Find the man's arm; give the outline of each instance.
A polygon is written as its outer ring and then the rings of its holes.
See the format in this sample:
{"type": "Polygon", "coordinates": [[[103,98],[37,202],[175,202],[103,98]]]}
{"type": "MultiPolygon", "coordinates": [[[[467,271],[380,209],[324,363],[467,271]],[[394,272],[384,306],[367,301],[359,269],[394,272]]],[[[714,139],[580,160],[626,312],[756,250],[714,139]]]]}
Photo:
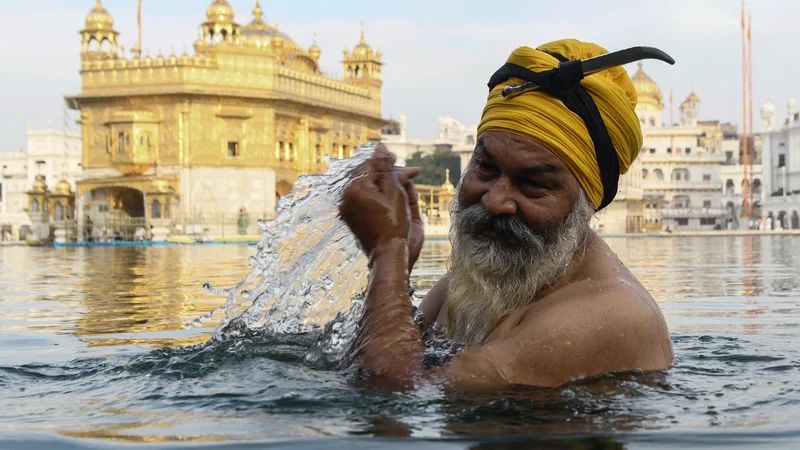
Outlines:
{"type": "Polygon", "coordinates": [[[365,306],[359,335],[351,352],[367,375],[375,381],[388,387],[408,387],[414,377],[422,372],[424,346],[421,341],[421,332],[412,320],[412,307],[408,292],[407,247],[405,240],[395,239],[377,248],[370,254],[370,279],[366,295],[365,306]]]}
{"type": "Polygon", "coordinates": [[[436,322],[447,299],[448,283],[448,276],[446,275],[437,281],[437,282],[427,293],[419,306],[420,311],[422,312],[429,326],[436,322]]]}

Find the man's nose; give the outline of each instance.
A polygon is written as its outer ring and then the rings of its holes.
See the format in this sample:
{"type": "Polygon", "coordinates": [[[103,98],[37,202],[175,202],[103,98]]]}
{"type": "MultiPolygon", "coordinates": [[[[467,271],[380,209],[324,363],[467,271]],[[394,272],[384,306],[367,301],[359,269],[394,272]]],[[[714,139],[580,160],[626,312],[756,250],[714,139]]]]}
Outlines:
{"type": "Polygon", "coordinates": [[[496,181],[484,195],[481,200],[486,212],[493,216],[508,215],[514,215],[517,211],[517,205],[511,194],[511,188],[510,181],[503,177],[496,181]]]}

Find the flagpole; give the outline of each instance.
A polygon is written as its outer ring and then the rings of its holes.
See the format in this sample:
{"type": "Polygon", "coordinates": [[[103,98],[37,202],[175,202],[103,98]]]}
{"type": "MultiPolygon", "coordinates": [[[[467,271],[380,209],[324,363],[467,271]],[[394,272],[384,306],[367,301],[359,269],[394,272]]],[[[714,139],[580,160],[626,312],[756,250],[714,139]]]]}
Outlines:
{"type": "Polygon", "coordinates": [[[138,38],[139,56],[141,56],[141,52],[143,48],[142,35],[142,6],[143,0],[138,0],[138,10],[137,14],[138,28],[138,38]]]}
{"type": "Polygon", "coordinates": [[[754,197],[753,174],[753,165],[755,157],[754,149],[755,137],[753,122],[753,65],[752,42],[751,36],[752,20],[752,15],[749,13],[748,20],[748,28],[747,32],[748,48],[748,69],[749,99],[749,129],[752,135],[752,140],[749,141],[748,148],[749,161],[750,165],[748,170],[749,176],[748,183],[750,187],[749,191],[750,195],[750,204],[752,209],[754,197]]]}
{"type": "Polygon", "coordinates": [[[742,137],[743,163],[744,174],[743,181],[743,199],[742,216],[749,219],[750,215],[749,204],[749,191],[748,166],[747,107],[747,92],[746,88],[747,80],[746,41],[745,40],[746,36],[744,0],[742,2],[741,19],[742,41],[742,115],[743,119],[742,126],[743,130],[742,137]]]}

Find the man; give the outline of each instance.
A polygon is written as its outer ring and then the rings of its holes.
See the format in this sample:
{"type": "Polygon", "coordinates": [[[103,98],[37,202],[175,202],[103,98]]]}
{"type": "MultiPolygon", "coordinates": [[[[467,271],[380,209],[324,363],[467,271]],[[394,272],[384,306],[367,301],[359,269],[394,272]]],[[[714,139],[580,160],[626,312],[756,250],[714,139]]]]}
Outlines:
{"type": "Polygon", "coordinates": [[[444,367],[424,370],[421,331],[412,320],[412,307],[407,293],[409,274],[422,246],[422,228],[412,179],[419,169],[393,168],[394,157],[381,145],[369,161],[359,168],[350,187],[345,191],[339,211],[369,257],[370,279],[361,327],[352,351],[357,365],[374,381],[393,388],[406,388],[422,381],[442,382],[454,389],[490,390],[513,384],[555,386],[612,371],[663,370],[672,364],[674,356],[666,324],[655,300],[589,226],[590,217],[615,197],[619,174],[626,172],[641,149],[642,137],[634,107],[637,101],[632,82],[622,67],[613,67],[570,84],[548,78],[561,61],[586,59],[607,52],[596,45],[566,39],[532,49],[524,46],[514,51],[505,66],[492,77],[489,97],[480,122],[476,149],[458,187],[451,227],[452,251],[448,273],[429,292],[419,307],[428,320],[446,327],[448,336],[467,347],[444,367]],[[503,95],[506,87],[517,87],[532,78],[540,88],[512,96],[503,95]]]}

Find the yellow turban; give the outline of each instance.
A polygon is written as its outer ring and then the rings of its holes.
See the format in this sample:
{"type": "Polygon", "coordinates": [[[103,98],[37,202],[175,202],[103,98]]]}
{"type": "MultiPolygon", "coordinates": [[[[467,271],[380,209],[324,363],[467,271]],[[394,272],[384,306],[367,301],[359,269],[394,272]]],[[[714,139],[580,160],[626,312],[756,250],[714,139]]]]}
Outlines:
{"type": "MultiPolygon", "coordinates": [[[[575,176],[595,206],[599,207],[604,197],[603,186],[593,143],[584,121],[566,107],[562,101],[539,90],[531,91],[512,97],[503,97],[501,93],[505,86],[522,84],[525,80],[511,78],[497,86],[490,92],[478,129],[478,135],[488,131],[499,131],[508,132],[534,141],[546,147],[559,157],[575,176]]],[[[617,66],[589,76],[582,80],[581,84],[592,97],[601,115],[618,156],[620,173],[625,174],[642,149],[642,138],[640,123],[634,110],[637,103],[637,95],[631,80],[624,68],[617,66]]],[[[545,71],[558,67],[559,61],[548,53],[557,53],[570,60],[585,59],[609,52],[597,45],[570,39],[545,44],[536,49],[521,47],[513,51],[507,62],[521,66],[535,72],[545,71]]]]}

